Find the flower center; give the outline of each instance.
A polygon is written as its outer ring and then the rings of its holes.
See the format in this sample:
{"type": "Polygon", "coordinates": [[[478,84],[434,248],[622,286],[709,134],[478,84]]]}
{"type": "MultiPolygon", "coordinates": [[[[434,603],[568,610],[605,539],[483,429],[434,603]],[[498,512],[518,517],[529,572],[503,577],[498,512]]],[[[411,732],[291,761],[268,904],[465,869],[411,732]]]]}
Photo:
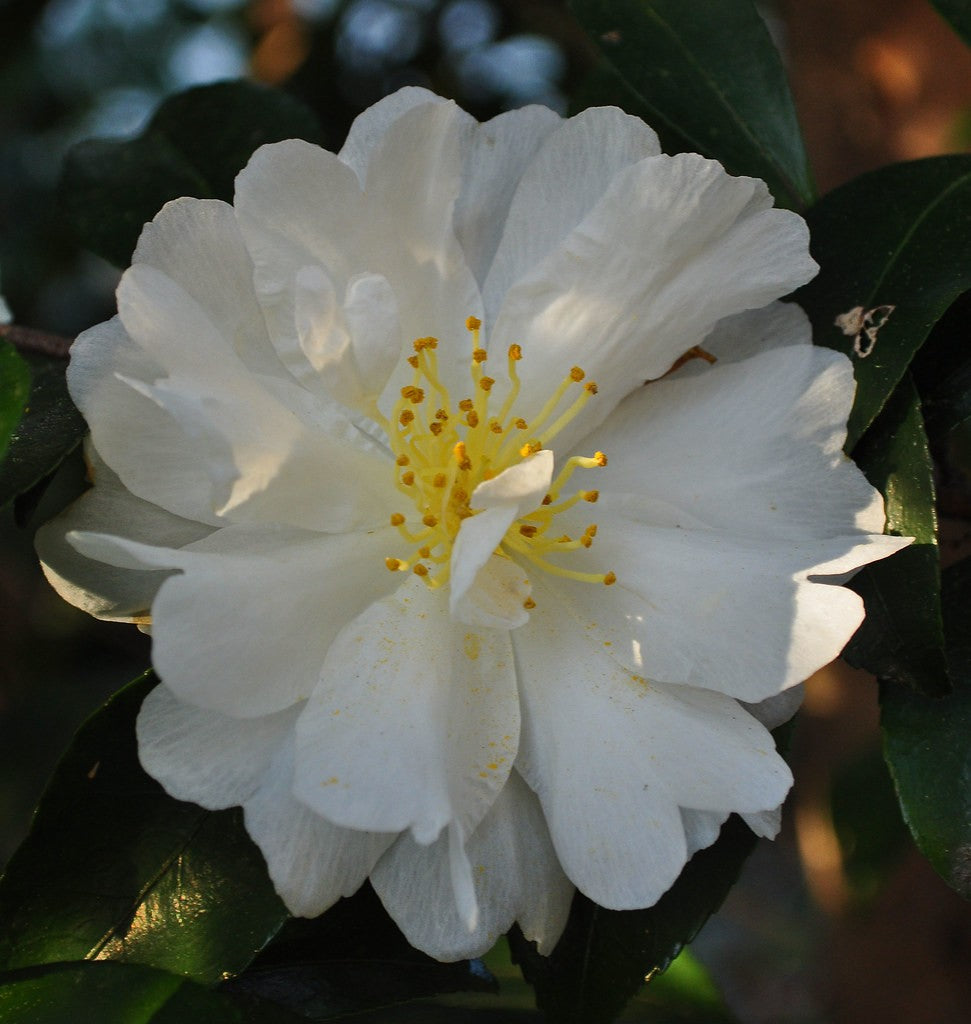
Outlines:
{"type": "MultiPolygon", "coordinates": [[[[521,386],[516,367],[523,354],[519,345],[511,345],[507,353],[508,391],[498,411],[490,410],[490,396],[496,380],[484,373],[489,354],[480,345],[480,320],[469,316],[465,325],[471,336],[470,394],[454,404],[438,373],[437,338],[416,338],[408,361],[413,369],[412,383],[404,386],[386,427],[395,460],[395,486],[414,506],[416,515],[395,511],[389,518],[412,550],[406,557],[386,557],[388,570],[414,572],[432,589],[449,581],[452,545],[464,520],[482,510],[474,507],[475,488],[545,448],[597,393],[597,387],[578,366],[571,369],[530,424],[513,410],[521,386]]],[[[497,553],[519,557],[550,573],[585,582],[611,584],[616,581],[615,573],[583,573],[551,563],[548,556],[591,547],[598,528],[594,522],[575,538],[556,530],[556,516],[582,501],[596,503],[600,492],[581,489],[564,498],[562,492],[575,470],[605,467],[607,457],[599,451],[592,456],[569,458],[538,505],[513,522],[499,543],[497,553]]],[[[535,606],[531,599],[525,600],[527,609],[535,606]]]]}

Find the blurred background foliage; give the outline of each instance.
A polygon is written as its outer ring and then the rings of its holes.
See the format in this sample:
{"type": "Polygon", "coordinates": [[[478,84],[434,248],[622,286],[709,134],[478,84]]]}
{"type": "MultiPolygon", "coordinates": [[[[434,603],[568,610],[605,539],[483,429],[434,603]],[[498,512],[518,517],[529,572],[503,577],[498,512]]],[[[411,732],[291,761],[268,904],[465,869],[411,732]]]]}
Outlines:
{"type": "MultiPolygon", "coordinates": [[[[163,98],[193,85],[242,76],[284,88],[310,106],[323,126],[325,145],[338,148],[354,115],[383,95],[405,84],[420,84],[455,98],[480,119],[529,102],[545,103],[564,113],[597,57],[559,0],[34,0],[0,0],[0,287],[18,323],[69,336],[112,314],[117,271],[78,247],[54,198],[62,157],[70,145],[90,136],[123,137],[139,133],[163,98]]],[[[797,779],[783,836],[774,846],[760,846],[722,912],[706,927],[695,947],[745,1024],[797,1024],[888,1019],[945,1024],[967,1021],[971,999],[971,913],[915,852],[902,824],[880,754],[875,681],[837,665],[812,679],[791,752],[797,779]]],[[[782,0],[760,6],[786,62],[820,193],[886,162],[967,149],[971,136],[971,56],[926,2],[915,0],[782,0]]],[[[21,529],[6,509],[0,525],[0,856],[4,862],[23,836],[43,783],[78,723],[148,662],[148,639],[131,628],[98,623],[60,602],[39,575],[30,544],[31,529],[78,490],[84,468],[73,458],[21,529]]],[[[950,492],[942,488],[942,552],[947,562],[968,553],[966,490],[950,492]]]]}

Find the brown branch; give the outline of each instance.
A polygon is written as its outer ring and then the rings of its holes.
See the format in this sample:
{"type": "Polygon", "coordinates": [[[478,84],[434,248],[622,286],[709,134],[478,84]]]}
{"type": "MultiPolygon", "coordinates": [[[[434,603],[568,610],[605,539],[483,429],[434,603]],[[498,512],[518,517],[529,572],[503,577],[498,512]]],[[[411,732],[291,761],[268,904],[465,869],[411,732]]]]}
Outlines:
{"type": "Polygon", "coordinates": [[[0,337],[5,338],[19,350],[59,358],[68,358],[72,339],[62,336],[34,329],[11,324],[0,325],[0,337]]]}

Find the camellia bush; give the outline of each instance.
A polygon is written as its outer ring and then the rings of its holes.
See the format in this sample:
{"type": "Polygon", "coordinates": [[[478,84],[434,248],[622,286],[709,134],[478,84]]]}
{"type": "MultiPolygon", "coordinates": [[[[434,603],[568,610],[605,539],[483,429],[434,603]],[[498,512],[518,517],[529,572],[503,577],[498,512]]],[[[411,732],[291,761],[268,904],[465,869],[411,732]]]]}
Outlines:
{"type": "MultiPolygon", "coordinates": [[[[24,501],[82,444],[88,488],[37,532],[36,549],[47,579],[66,600],[99,618],[133,623],[152,634],[152,666],[86,722],[65,754],[0,885],[0,1018],[13,1022],[553,1021],[730,1020],[703,983],[665,990],[663,973],[725,897],[758,836],[775,836],[792,781],[783,743],[805,679],[839,655],[879,677],[884,752],[912,838],[947,884],[971,897],[971,571],[963,561],[940,573],[934,482],[971,476],[971,355],[950,310],[971,285],[971,156],[947,156],[886,167],[817,197],[779,56],[749,0],[572,0],[573,13],[603,57],[566,117],[533,105],[481,123],[450,100],[414,86],[389,94],[358,117],[338,153],[323,149],[314,115],[291,96],[241,81],[197,88],[167,99],[138,138],[77,144],[62,169],[61,206],[85,246],[123,269],[115,316],[48,354],[31,325],[7,324],[0,352],[0,500],[24,501]],[[506,1003],[483,959],[501,943],[539,1006],[506,1003]],[[647,977],[666,996],[625,1012],[647,977]]],[[[959,34],[971,35],[964,5],[939,3],[959,34]]]]}

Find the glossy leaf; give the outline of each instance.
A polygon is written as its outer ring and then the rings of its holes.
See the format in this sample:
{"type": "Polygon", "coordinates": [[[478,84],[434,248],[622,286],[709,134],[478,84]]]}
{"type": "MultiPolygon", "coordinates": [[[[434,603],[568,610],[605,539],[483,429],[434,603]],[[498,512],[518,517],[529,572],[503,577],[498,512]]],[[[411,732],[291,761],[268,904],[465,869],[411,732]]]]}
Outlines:
{"type": "Polygon", "coordinates": [[[509,935],[513,959],[519,963],[527,980],[535,987],[538,1005],[555,1024],[610,1024],[651,973],[665,970],[723,901],[755,843],[755,837],[739,818],[730,817],[715,845],[693,856],[672,888],[650,909],[630,911],[610,911],[597,906],[578,893],[564,934],[549,958],[539,955],[532,943],[527,943],[517,927],[509,935]]]}
{"type": "Polygon", "coordinates": [[[108,962],[82,962],[46,965],[0,974],[0,1018],[7,1024],[174,1024],[297,1024],[301,1019],[272,1005],[253,1000],[241,1001],[178,976],[140,965],[108,962]]]}
{"type": "Polygon", "coordinates": [[[233,179],[259,145],[294,137],[317,141],[320,129],[312,113],[298,101],[284,93],[246,81],[231,81],[197,87],[169,98],[159,108],[142,135],[130,141],[91,140],[81,143],[68,152],[59,189],[61,202],[82,244],[120,267],[127,266],[144,223],[150,220],[167,201],[182,196],[233,200],[233,179]]]}
{"type": "Polygon", "coordinates": [[[6,453],[12,435],[22,416],[29,396],[31,381],[30,371],[24,361],[10,343],[0,338],[0,459],[6,453]]]}
{"type": "Polygon", "coordinates": [[[862,176],[822,198],[806,215],[811,234],[811,250],[822,271],[794,296],[812,318],[815,342],[845,352],[854,360],[858,389],[849,424],[847,451],[851,451],[886,403],[931,330],[955,299],[971,287],[971,156],[947,156],[892,165],[862,176]],[[858,309],[863,313],[887,305],[895,307],[878,332],[870,354],[863,359],[854,354],[854,330],[847,334],[835,322],[837,317],[858,309]]]}
{"type": "Polygon", "coordinates": [[[933,469],[917,392],[908,374],[853,453],[871,483],[885,495],[888,533],[916,538],[912,545],[892,557],[863,568],[849,584],[864,599],[867,616],[844,653],[850,663],[883,678],[908,685],[924,692],[939,695],[949,690],[940,597],[940,577],[933,469]]]}
{"type": "Polygon", "coordinates": [[[67,360],[31,354],[21,357],[30,369],[31,383],[26,412],[13,431],[6,459],[0,467],[0,506],[29,490],[53,471],[78,444],[86,431],[85,422],[69,397],[65,377],[67,360]]]}
{"type": "Polygon", "coordinates": [[[932,0],[933,4],[941,15],[947,20],[967,45],[971,46],[971,2],[967,0],[932,0]]]}
{"type": "Polygon", "coordinates": [[[289,916],[269,882],[262,857],[245,832],[238,808],[215,813],[171,798],[141,770],[137,757],[134,724],[139,706],[156,681],[148,674],[123,690],[84,725],[58,767],[37,811],[30,834],[11,860],[0,886],[0,967],[8,969],[53,961],[107,959],[144,963],[210,983],[243,970],[289,916]]]}
{"type": "Polygon", "coordinates": [[[730,172],[765,179],[780,205],[801,209],[813,200],[814,191],[802,139],[781,60],[766,27],[750,0],[725,0],[716,4],[686,3],[682,0],[569,0],[573,12],[636,98],[639,108],[633,111],[664,131],[665,141],[673,140],[677,149],[697,151],[721,161],[730,172]]]}
{"type": "Polygon", "coordinates": [[[936,871],[964,897],[971,900],[971,561],[966,560],[944,572],[943,600],[949,663],[954,683],[953,693],[936,701],[898,685],[886,684],[881,689],[881,722],[884,739],[884,752],[893,777],[904,818],[917,843],[936,871]]]}

